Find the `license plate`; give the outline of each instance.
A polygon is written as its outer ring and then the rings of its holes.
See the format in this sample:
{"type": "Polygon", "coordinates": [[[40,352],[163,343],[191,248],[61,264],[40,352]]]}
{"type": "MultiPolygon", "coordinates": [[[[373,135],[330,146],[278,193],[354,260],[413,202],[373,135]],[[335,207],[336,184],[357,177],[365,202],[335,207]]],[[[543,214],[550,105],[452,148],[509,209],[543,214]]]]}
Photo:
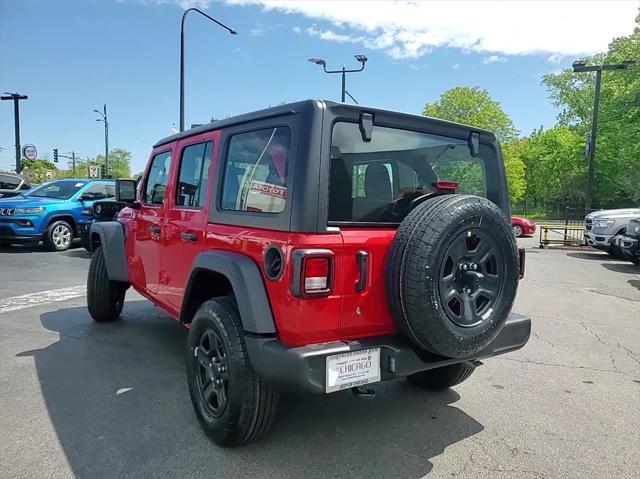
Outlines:
{"type": "Polygon", "coordinates": [[[371,348],[373,349],[360,350],[326,357],[326,392],[329,393],[353,387],[380,381],[380,348],[371,348]]]}

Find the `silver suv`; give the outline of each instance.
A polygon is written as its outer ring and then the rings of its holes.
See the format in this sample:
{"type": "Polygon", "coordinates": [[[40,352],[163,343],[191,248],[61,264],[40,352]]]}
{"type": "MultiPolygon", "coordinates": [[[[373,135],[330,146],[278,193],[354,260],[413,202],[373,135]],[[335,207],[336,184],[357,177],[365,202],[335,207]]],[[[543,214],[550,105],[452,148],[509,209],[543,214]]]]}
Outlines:
{"type": "Polygon", "coordinates": [[[585,217],[585,238],[586,244],[598,249],[609,252],[616,257],[616,249],[613,240],[616,235],[624,233],[629,222],[640,215],[640,208],[628,208],[626,209],[606,210],[596,211],[589,214],[585,217]]]}

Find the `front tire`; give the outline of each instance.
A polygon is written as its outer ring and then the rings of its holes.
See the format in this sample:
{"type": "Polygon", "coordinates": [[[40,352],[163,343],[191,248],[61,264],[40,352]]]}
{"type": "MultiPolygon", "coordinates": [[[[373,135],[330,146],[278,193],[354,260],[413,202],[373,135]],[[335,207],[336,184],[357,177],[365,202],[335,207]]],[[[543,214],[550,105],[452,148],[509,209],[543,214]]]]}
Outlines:
{"type": "Polygon", "coordinates": [[[460,363],[425,371],[419,372],[411,375],[407,378],[410,383],[425,389],[436,391],[447,389],[457,385],[469,378],[476,368],[465,363],[460,363]]]}
{"type": "Polygon", "coordinates": [[[43,238],[46,248],[52,251],[64,251],[69,249],[74,236],[74,231],[70,224],[62,220],[52,222],[47,229],[43,238]]]}
{"type": "Polygon", "coordinates": [[[111,322],[116,320],[120,315],[123,308],[126,291],[127,287],[126,283],[110,280],[107,273],[106,264],[102,248],[98,247],[94,252],[90,263],[87,281],[87,304],[90,315],[97,322],[111,322]]]}
{"type": "Polygon", "coordinates": [[[278,399],[276,391],[266,384],[255,373],[249,361],[241,322],[234,299],[230,297],[221,297],[204,302],[196,312],[189,331],[186,354],[188,385],[191,399],[196,415],[206,434],[219,445],[227,447],[239,446],[258,439],[266,434],[274,422],[278,399]]]}

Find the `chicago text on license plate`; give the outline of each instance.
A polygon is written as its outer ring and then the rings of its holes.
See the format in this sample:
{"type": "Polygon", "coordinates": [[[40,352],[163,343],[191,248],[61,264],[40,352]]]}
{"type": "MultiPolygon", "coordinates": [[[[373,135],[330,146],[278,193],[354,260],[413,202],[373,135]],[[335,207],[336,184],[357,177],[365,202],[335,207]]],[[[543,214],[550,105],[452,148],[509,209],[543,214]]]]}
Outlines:
{"type": "Polygon", "coordinates": [[[328,393],[366,384],[380,381],[380,348],[371,348],[373,349],[360,350],[326,357],[326,392],[328,393]]]}

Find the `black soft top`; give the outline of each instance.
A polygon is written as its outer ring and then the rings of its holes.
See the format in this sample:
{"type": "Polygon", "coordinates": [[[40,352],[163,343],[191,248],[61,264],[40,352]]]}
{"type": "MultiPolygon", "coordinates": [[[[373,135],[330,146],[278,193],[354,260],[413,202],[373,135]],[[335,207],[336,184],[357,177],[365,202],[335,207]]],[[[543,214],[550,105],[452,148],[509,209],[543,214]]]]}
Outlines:
{"type": "Polygon", "coordinates": [[[494,134],[488,130],[447,121],[423,116],[370,107],[362,105],[355,105],[324,100],[315,100],[309,99],[268,108],[235,116],[194,127],[183,132],[174,134],[158,141],[153,147],[154,148],[185,138],[207,132],[252,121],[294,114],[311,109],[321,110],[327,108],[333,109],[337,108],[341,110],[364,111],[375,114],[380,113],[391,114],[406,122],[411,122],[437,124],[447,127],[466,130],[484,134],[495,138],[494,134]]]}

